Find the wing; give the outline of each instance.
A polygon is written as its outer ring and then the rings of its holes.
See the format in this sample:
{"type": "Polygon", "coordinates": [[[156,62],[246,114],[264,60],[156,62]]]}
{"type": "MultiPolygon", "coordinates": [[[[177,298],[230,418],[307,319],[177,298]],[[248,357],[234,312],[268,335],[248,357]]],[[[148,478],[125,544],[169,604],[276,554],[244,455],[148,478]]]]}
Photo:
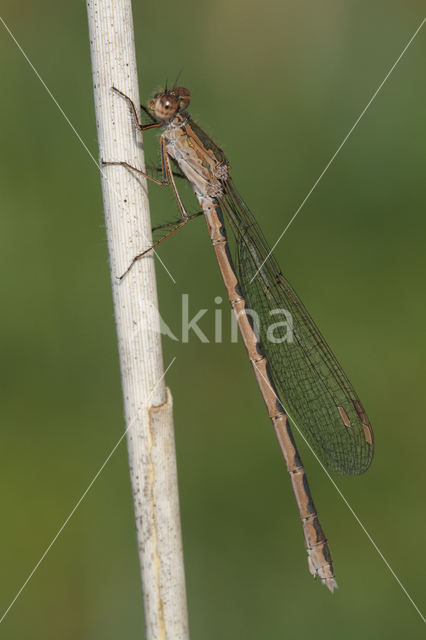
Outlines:
{"type": "Polygon", "coordinates": [[[220,208],[233,233],[235,241],[231,247],[242,291],[249,308],[257,313],[258,319],[256,323],[262,349],[268,360],[271,373],[289,418],[303,433],[318,456],[331,473],[361,475],[371,463],[374,448],[373,433],[366,414],[353,387],[301,301],[281,272],[275,259],[269,255],[269,248],[255,219],[233,186],[232,179],[224,184],[225,195],[219,199],[220,208]]]}

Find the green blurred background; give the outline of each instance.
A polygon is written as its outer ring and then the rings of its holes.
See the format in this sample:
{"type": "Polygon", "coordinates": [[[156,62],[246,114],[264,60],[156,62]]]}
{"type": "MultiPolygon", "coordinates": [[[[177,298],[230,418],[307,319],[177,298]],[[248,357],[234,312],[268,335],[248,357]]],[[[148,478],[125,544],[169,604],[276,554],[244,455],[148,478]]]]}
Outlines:
{"type": "MultiPolygon", "coordinates": [[[[2,196],[0,255],[2,279],[0,419],[1,423],[0,468],[2,499],[0,609],[6,608],[124,430],[99,178],[96,168],[6,31],[0,28],[2,94],[0,177],[2,196]]],[[[367,408],[376,436],[376,457],[368,474],[335,480],[418,606],[424,606],[425,301],[424,72],[425,30],[421,31],[276,250],[279,261],[335,351],[367,408]]],[[[424,630],[421,619],[311,454],[300,444],[320,516],[330,542],[340,589],[332,596],[308,574],[301,529],[289,481],[242,344],[201,344],[194,335],[187,345],[164,338],[164,363],[177,358],[166,379],[173,393],[191,634],[193,639],[364,638],[420,638],[424,630]]],[[[323,2],[217,0],[211,3],[166,1],[133,4],[143,100],[183,68],[180,82],[193,92],[192,114],[228,154],[236,184],[273,242],[292,216],[423,18],[424,4],[417,2],[331,0],[323,2]]],[[[2,624],[3,638],[102,639],[144,637],[140,585],[125,444],[118,450],[2,624]]],[[[97,153],[85,2],[3,1],[1,14],[95,157],[97,153]]],[[[161,248],[161,256],[178,283],[174,285],[157,262],[161,314],[174,332],[180,333],[181,294],[189,294],[190,310],[209,309],[199,326],[213,339],[215,297],[225,293],[201,218],[161,248]]],[[[150,188],[153,221],[173,220],[175,209],[172,196],[150,188]]]]}

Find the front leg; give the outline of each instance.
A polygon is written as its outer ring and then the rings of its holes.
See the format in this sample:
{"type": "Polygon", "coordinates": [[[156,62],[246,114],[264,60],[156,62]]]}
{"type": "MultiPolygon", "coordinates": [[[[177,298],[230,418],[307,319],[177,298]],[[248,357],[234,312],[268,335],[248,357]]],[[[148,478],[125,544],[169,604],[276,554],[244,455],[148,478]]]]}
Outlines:
{"type": "Polygon", "coordinates": [[[155,122],[145,125],[139,121],[138,115],[134,103],[129,96],[128,96],[115,87],[112,87],[113,91],[114,91],[126,99],[130,108],[134,122],[135,126],[138,130],[143,131],[154,128],[159,128],[162,124],[161,122],[155,120],[153,117],[143,105],[141,105],[143,109],[151,118],[155,122]]]}
{"type": "Polygon", "coordinates": [[[156,119],[145,105],[141,104],[141,108],[150,119],[152,123],[156,123],[158,122],[156,119]]]}

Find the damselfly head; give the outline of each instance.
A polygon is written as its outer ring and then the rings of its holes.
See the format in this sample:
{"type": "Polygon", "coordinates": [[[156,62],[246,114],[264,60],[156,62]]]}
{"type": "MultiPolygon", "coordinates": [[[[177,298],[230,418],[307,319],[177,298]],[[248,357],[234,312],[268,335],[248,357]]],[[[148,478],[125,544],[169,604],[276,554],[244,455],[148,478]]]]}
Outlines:
{"type": "Polygon", "coordinates": [[[167,120],[173,117],[177,112],[182,111],[189,105],[191,96],[189,91],[183,87],[179,87],[161,92],[154,95],[148,106],[153,115],[160,120],[167,120]]]}

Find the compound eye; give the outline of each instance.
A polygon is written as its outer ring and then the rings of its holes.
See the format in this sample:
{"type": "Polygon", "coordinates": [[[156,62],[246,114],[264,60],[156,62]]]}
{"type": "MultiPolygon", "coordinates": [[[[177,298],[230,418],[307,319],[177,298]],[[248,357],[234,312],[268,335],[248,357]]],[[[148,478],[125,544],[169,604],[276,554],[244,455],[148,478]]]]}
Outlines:
{"type": "Polygon", "coordinates": [[[161,100],[161,105],[164,110],[168,111],[172,111],[172,110],[177,108],[177,101],[175,97],[171,95],[163,96],[161,100]]]}
{"type": "Polygon", "coordinates": [[[171,118],[176,112],[178,107],[178,103],[176,99],[173,95],[167,94],[162,94],[157,98],[153,100],[153,107],[154,115],[161,120],[165,120],[171,118]]]}
{"type": "Polygon", "coordinates": [[[191,95],[188,89],[187,89],[183,87],[178,87],[173,90],[174,94],[179,101],[179,109],[184,110],[189,104],[191,99],[191,95]]]}

